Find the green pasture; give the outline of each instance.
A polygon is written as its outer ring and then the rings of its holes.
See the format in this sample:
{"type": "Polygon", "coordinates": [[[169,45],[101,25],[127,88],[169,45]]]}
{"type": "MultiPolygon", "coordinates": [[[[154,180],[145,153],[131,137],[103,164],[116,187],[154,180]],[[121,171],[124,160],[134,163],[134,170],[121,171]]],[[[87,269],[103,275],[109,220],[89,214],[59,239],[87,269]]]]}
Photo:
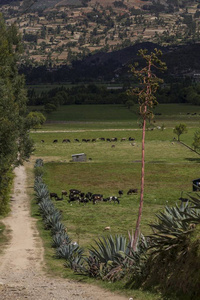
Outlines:
{"type": "MultiPolygon", "coordinates": [[[[60,106],[58,110],[47,115],[47,123],[43,126],[43,130],[76,129],[120,129],[131,129],[139,127],[140,119],[138,105],[134,105],[131,109],[129,109],[123,105],[70,105],[68,106],[60,106]]],[[[180,123],[186,123],[188,127],[195,127],[200,125],[200,107],[191,105],[181,104],[163,104],[155,107],[154,112],[155,115],[151,127],[161,126],[163,124],[167,127],[173,128],[176,125],[180,123]]],[[[42,110],[42,107],[29,107],[29,109],[33,109],[42,110]]]]}
{"type": "MultiPolygon", "coordinates": [[[[67,200],[55,204],[63,211],[63,220],[72,236],[79,239],[84,246],[88,246],[98,235],[103,233],[104,227],[110,226],[113,233],[127,234],[127,231],[135,226],[139,201],[139,195],[127,196],[127,191],[131,188],[140,188],[141,166],[141,145],[142,131],[138,128],[133,129],[119,128],[113,129],[114,122],[110,122],[110,128],[95,129],[90,123],[91,128],[82,128],[82,123],[76,123],[79,127],[71,129],[68,125],[62,130],[51,130],[52,126],[46,131],[40,130],[32,132],[31,135],[35,142],[34,158],[43,158],[45,165],[45,181],[49,187],[50,192],[55,192],[61,195],[61,191],[76,188],[84,192],[100,193],[107,197],[112,195],[117,196],[119,190],[123,190],[124,194],[119,205],[112,203],[99,203],[95,205],[89,204],[85,206],[77,203],[70,205],[67,200]],[[72,154],[85,153],[87,157],[87,162],[77,163],[72,162],[72,154]],[[117,138],[118,142],[110,142],[98,140],[102,137],[107,138],[117,138]],[[97,139],[97,142],[82,142],[82,139],[97,139]],[[71,143],[62,143],[63,139],[70,139],[71,143]],[[134,142],[127,141],[129,137],[135,138],[134,142]],[[120,140],[126,138],[125,142],[120,140]],[[52,142],[57,139],[57,143],[52,142]],[[79,142],[74,141],[79,138],[79,142]]],[[[178,203],[182,192],[192,192],[192,180],[199,177],[199,170],[200,156],[186,147],[173,140],[174,136],[173,127],[167,127],[163,129],[146,130],[145,183],[144,208],[141,231],[145,234],[151,233],[148,224],[155,219],[155,213],[166,205],[174,205],[178,203]]],[[[198,127],[196,121],[196,127],[189,127],[187,133],[181,136],[181,140],[188,145],[192,145],[194,133],[198,127]]],[[[173,112],[173,107],[167,113],[173,112]]]]}
{"type": "MultiPolygon", "coordinates": [[[[138,119],[137,114],[119,106],[91,106],[89,111],[85,106],[79,106],[76,114],[77,106],[71,107],[66,106],[55,113],[54,118],[58,123],[48,123],[42,128],[31,132],[31,136],[35,142],[35,149],[32,159],[42,158],[44,162],[44,180],[48,187],[50,192],[55,192],[61,197],[61,191],[76,188],[82,191],[103,194],[104,198],[111,196],[117,196],[119,190],[123,190],[124,194],[120,200],[120,204],[115,203],[101,202],[94,205],[90,202],[85,205],[76,203],[68,203],[68,196],[63,201],[53,202],[62,212],[62,221],[66,226],[68,234],[83,247],[87,250],[90,245],[99,237],[108,233],[104,231],[105,227],[110,226],[110,233],[127,235],[128,230],[134,230],[139,206],[139,194],[127,196],[127,191],[131,188],[140,188],[141,166],[141,146],[142,132],[137,123],[138,119]],[[72,162],[72,154],[84,153],[88,156],[86,162],[72,162]],[[67,110],[72,119],[68,122],[60,123],[59,117],[64,116],[67,110]],[[117,142],[100,141],[100,137],[109,138],[118,138],[117,142]],[[98,115],[107,110],[107,115],[98,120],[98,115]],[[85,143],[81,139],[97,139],[97,141],[85,143]],[[63,139],[70,139],[71,143],[62,143],[63,139]],[[81,120],[81,109],[85,112],[85,116],[81,120]],[[135,138],[134,142],[127,141],[129,137],[135,138]],[[73,140],[79,138],[79,143],[73,140]],[[130,116],[125,119],[126,114],[130,116]],[[125,142],[120,140],[126,138],[125,142]],[[57,139],[57,143],[52,142],[57,139]]],[[[191,150],[174,140],[173,127],[181,122],[185,123],[188,129],[188,133],[181,135],[181,139],[186,145],[192,146],[194,133],[199,127],[199,115],[190,115],[186,112],[194,113],[194,108],[200,114],[200,108],[191,106],[168,105],[156,107],[161,115],[157,116],[154,130],[146,130],[145,179],[144,208],[142,216],[141,231],[145,236],[151,233],[149,224],[156,221],[155,213],[164,209],[165,205],[180,205],[180,195],[185,197],[188,193],[192,193],[192,180],[200,177],[199,169],[200,155],[191,150]],[[156,127],[164,123],[166,125],[163,131],[156,127]],[[177,110],[182,106],[181,115],[177,110]]],[[[63,269],[62,262],[56,261],[52,258],[54,250],[50,249],[51,243],[46,231],[42,230],[42,235],[49,250],[45,253],[50,268],[63,276],[73,276],[63,269]]],[[[158,295],[154,296],[134,291],[135,299],[162,299],[158,295]]],[[[123,289],[121,285],[113,284],[113,289],[123,289]]]]}

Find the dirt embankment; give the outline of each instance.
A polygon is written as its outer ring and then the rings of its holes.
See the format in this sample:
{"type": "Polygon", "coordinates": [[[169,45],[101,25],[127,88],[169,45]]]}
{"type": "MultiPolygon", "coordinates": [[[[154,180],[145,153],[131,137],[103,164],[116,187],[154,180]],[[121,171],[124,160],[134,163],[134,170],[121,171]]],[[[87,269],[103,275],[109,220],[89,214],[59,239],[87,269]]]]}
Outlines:
{"type": "Polygon", "coordinates": [[[127,300],[128,298],[105,291],[97,287],[61,278],[53,278],[48,276],[42,269],[44,265],[43,256],[43,247],[35,225],[35,220],[30,217],[30,209],[29,198],[27,191],[26,171],[24,166],[21,166],[15,169],[15,174],[16,174],[11,204],[11,213],[4,221],[5,224],[11,232],[11,239],[9,244],[5,250],[3,255],[0,256],[0,300],[22,300],[26,299],[31,300],[75,300],[127,300]]]}

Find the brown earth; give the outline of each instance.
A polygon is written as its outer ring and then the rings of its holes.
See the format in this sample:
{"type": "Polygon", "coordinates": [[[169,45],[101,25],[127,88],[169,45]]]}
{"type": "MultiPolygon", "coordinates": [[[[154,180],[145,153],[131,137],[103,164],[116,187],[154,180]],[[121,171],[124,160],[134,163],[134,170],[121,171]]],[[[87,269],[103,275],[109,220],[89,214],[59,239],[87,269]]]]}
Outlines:
{"type": "Polygon", "coordinates": [[[40,237],[36,228],[36,220],[30,217],[30,201],[27,191],[27,178],[26,171],[24,166],[20,166],[14,170],[16,175],[14,183],[13,194],[11,200],[11,214],[3,220],[7,228],[11,233],[11,239],[4,252],[0,257],[0,300],[22,300],[26,299],[31,300],[75,300],[127,300],[128,297],[121,296],[91,285],[81,283],[67,279],[50,277],[44,270],[45,264],[43,258],[44,251],[40,237]]]}

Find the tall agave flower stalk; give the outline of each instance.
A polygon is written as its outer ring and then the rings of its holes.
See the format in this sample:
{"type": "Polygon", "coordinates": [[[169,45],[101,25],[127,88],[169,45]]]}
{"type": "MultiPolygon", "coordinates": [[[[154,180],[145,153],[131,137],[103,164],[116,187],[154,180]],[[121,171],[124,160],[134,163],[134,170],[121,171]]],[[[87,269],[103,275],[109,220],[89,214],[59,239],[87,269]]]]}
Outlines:
{"type": "Polygon", "coordinates": [[[139,239],[141,218],[142,217],[144,190],[145,163],[145,142],[146,120],[148,119],[150,120],[153,116],[152,109],[157,103],[155,95],[160,83],[163,81],[155,75],[152,70],[154,68],[162,71],[166,69],[166,65],[159,58],[163,53],[159,50],[155,49],[155,52],[151,52],[148,56],[147,50],[139,50],[139,55],[146,61],[146,66],[140,70],[135,69],[139,65],[135,64],[135,67],[131,66],[131,71],[133,74],[133,76],[137,78],[140,84],[140,88],[134,88],[127,93],[134,95],[137,95],[138,100],[140,109],[140,114],[142,118],[142,155],[141,178],[140,203],[134,236],[132,240],[132,246],[133,250],[136,250],[136,246],[139,239]]]}

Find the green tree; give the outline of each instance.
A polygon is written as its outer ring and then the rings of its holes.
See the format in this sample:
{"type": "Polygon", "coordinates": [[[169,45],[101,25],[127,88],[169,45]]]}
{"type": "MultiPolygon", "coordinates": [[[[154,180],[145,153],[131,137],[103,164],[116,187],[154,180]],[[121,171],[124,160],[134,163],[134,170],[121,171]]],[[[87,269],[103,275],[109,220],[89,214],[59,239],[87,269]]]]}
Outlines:
{"type": "Polygon", "coordinates": [[[129,100],[131,99],[127,100],[125,103],[125,105],[129,110],[133,105],[134,107],[134,103],[133,100],[129,100]]]}
{"type": "Polygon", "coordinates": [[[194,139],[192,145],[193,146],[195,151],[199,150],[200,148],[200,130],[196,131],[194,135],[194,139]]]}
{"type": "Polygon", "coordinates": [[[20,37],[16,30],[15,26],[6,27],[5,22],[0,14],[0,214],[5,214],[8,210],[8,205],[10,189],[12,181],[12,169],[16,166],[23,163],[24,160],[28,159],[33,148],[33,144],[29,137],[29,128],[26,122],[26,103],[27,101],[26,92],[24,88],[24,77],[18,74],[17,63],[21,49],[20,37]]]}
{"type": "Polygon", "coordinates": [[[142,160],[141,181],[140,202],[134,237],[132,240],[132,245],[133,250],[136,250],[137,242],[139,238],[140,228],[141,219],[143,206],[144,186],[145,164],[145,141],[146,121],[148,121],[153,117],[152,108],[157,104],[157,100],[155,95],[159,86],[159,83],[164,82],[154,74],[152,69],[156,69],[162,71],[166,69],[166,65],[158,58],[163,54],[159,49],[154,49],[155,52],[148,53],[147,49],[143,50],[141,49],[138,54],[140,55],[145,62],[145,66],[139,70],[137,68],[138,64],[135,64],[135,66],[131,66],[131,71],[133,75],[139,82],[139,87],[129,90],[129,94],[133,95],[137,95],[140,110],[140,114],[142,119],[142,160]]]}
{"type": "Polygon", "coordinates": [[[40,128],[42,124],[43,125],[46,120],[45,116],[40,112],[30,112],[26,118],[27,123],[30,128],[40,128]]]}
{"type": "Polygon", "coordinates": [[[178,141],[180,141],[180,136],[185,133],[187,133],[187,128],[185,124],[180,124],[176,126],[175,127],[173,131],[178,137],[178,141]]]}

